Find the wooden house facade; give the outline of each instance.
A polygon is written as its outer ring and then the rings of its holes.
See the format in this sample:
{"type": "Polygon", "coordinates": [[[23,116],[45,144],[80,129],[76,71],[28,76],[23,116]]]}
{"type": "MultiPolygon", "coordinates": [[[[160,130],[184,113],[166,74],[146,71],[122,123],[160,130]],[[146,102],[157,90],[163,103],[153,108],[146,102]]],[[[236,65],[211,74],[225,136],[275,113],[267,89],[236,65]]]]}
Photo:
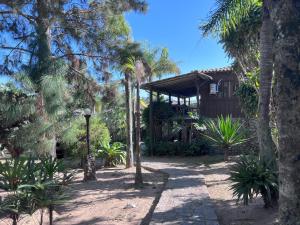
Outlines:
{"type": "MultiPolygon", "coordinates": [[[[153,102],[160,101],[160,95],[167,95],[167,101],[178,114],[179,115],[186,120],[186,126],[185,131],[181,134],[183,141],[187,142],[192,139],[191,120],[188,116],[188,112],[197,112],[197,114],[203,117],[215,118],[219,116],[225,116],[229,115],[235,118],[243,117],[240,106],[238,97],[234,95],[238,85],[238,78],[231,68],[223,68],[218,69],[195,71],[174,77],[143,84],[141,88],[149,92],[150,108],[149,112],[150,130],[150,136],[157,140],[163,139],[160,137],[155,137],[162,132],[157,132],[157,124],[162,124],[158,121],[154,121],[153,112],[153,102]]],[[[168,124],[172,124],[169,120],[168,124]]]]}

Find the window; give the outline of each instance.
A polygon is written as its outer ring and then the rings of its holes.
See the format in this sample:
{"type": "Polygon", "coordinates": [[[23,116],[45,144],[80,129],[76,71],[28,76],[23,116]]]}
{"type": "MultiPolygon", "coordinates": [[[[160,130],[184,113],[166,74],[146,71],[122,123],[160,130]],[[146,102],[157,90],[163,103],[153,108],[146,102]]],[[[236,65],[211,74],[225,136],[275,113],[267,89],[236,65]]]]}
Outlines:
{"type": "Polygon", "coordinates": [[[221,81],[221,82],[218,88],[218,92],[217,96],[220,98],[231,98],[234,94],[235,91],[237,87],[238,86],[234,83],[236,82],[230,81],[221,81]]]}

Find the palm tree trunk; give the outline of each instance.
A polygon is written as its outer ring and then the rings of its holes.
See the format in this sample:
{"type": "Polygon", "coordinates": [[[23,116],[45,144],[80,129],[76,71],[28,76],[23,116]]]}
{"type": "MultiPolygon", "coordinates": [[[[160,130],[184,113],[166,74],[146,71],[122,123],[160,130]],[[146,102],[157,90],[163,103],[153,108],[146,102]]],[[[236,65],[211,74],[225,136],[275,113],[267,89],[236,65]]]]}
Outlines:
{"type": "Polygon", "coordinates": [[[136,127],[135,131],[136,139],[135,145],[136,153],[136,169],[135,180],[135,184],[137,187],[141,187],[143,184],[142,174],[141,167],[141,161],[140,142],[140,95],[139,93],[140,85],[139,81],[137,81],[136,96],[136,127]]]}
{"type": "Polygon", "coordinates": [[[275,155],[275,151],[276,147],[272,139],[270,124],[270,104],[271,88],[273,69],[273,26],[272,22],[270,18],[269,10],[266,4],[268,0],[264,0],[263,7],[263,18],[261,30],[260,35],[260,81],[259,96],[258,119],[258,124],[257,129],[258,139],[260,151],[260,158],[265,161],[274,163],[276,159],[275,155]]]}
{"type": "Polygon", "coordinates": [[[278,105],[277,117],[279,137],[279,213],[280,225],[294,225],[299,224],[300,218],[300,129],[300,68],[299,64],[300,54],[299,48],[300,44],[300,6],[299,1],[291,0],[277,0],[272,8],[271,15],[275,25],[278,34],[275,41],[275,47],[277,50],[275,60],[275,73],[277,80],[277,107],[278,105]]]}
{"type": "Polygon", "coordinates": [[[127,149],[126,164],[126,168],[129,168],[133,166],[133,130],[132,105],[132,94],[131,89],[132,91],[131,85],[132,87],[131,78],[129,74],[125,74],[125,80],[126,106],[126,110],[127,130],[127,149]]]}

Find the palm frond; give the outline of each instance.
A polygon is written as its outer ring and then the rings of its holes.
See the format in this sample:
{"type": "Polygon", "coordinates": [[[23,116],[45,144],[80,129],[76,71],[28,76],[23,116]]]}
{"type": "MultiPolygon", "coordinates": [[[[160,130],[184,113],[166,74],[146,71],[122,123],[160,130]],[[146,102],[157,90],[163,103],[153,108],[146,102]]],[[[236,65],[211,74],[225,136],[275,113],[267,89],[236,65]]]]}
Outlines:
{"type": "Polygon", "coordinates": [[[224,34],[228,33],[229,29],[235,29],[243,19],[249,15],[254,6],[257,7],[262,7],[262,0],[217,0],[216,3],[217,7],[209,13],[212,15],[208,18],[207,22],[200,26],[200,28],[203,32],[204,36],[210,33],[220,33],[224,34]]]}

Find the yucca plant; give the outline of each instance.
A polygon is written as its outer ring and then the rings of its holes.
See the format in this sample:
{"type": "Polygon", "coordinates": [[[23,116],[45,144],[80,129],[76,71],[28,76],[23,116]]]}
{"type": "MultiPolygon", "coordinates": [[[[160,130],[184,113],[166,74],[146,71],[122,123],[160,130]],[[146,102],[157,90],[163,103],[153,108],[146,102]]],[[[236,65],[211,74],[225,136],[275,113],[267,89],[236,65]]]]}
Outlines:
{"type": "Polygon", "coordinates": [[[255,156],[242,156],[237,164],[232,166],[229,179],[233,182],[231,188],[233,191],[233,195],[237,197],[237,201],[243,200],[244,205],[248,205],[249,201],[259,194],[261,194],[265,204],[266,208],[271,206],[278,197],[278,176],[277,171],[269,167],[255,156]]]}
{"type": "Polygon", "coordinates": [[[205,133],[203,135],[212,142],[216,146],[222,149],[224,153],[224,160],[228,162],[228,156],[230,149],[234,146],[236,146],[244,143],[248,140],[244,137],[244,135],[242,131],[242,126],[238,120],[234,122],[230,116],[228,116],[225,118],[222,116],[217,118],[217,121],[211,120],[205,122],[206,129],[207,129],[205,133]]]}
{"type": "Polygon", "coordinates": [[[100,148],[97,153],[98,157],[103,158],[105,161],[105,166],[108,167],[115,166],[119,164],[125,164],[126,160],[126,152],[122,149],[124,149],[124,145],[123,144],[119,142],[115,142],[111,144],[107,142],[108,143],[102,143],[100,148]]]}

